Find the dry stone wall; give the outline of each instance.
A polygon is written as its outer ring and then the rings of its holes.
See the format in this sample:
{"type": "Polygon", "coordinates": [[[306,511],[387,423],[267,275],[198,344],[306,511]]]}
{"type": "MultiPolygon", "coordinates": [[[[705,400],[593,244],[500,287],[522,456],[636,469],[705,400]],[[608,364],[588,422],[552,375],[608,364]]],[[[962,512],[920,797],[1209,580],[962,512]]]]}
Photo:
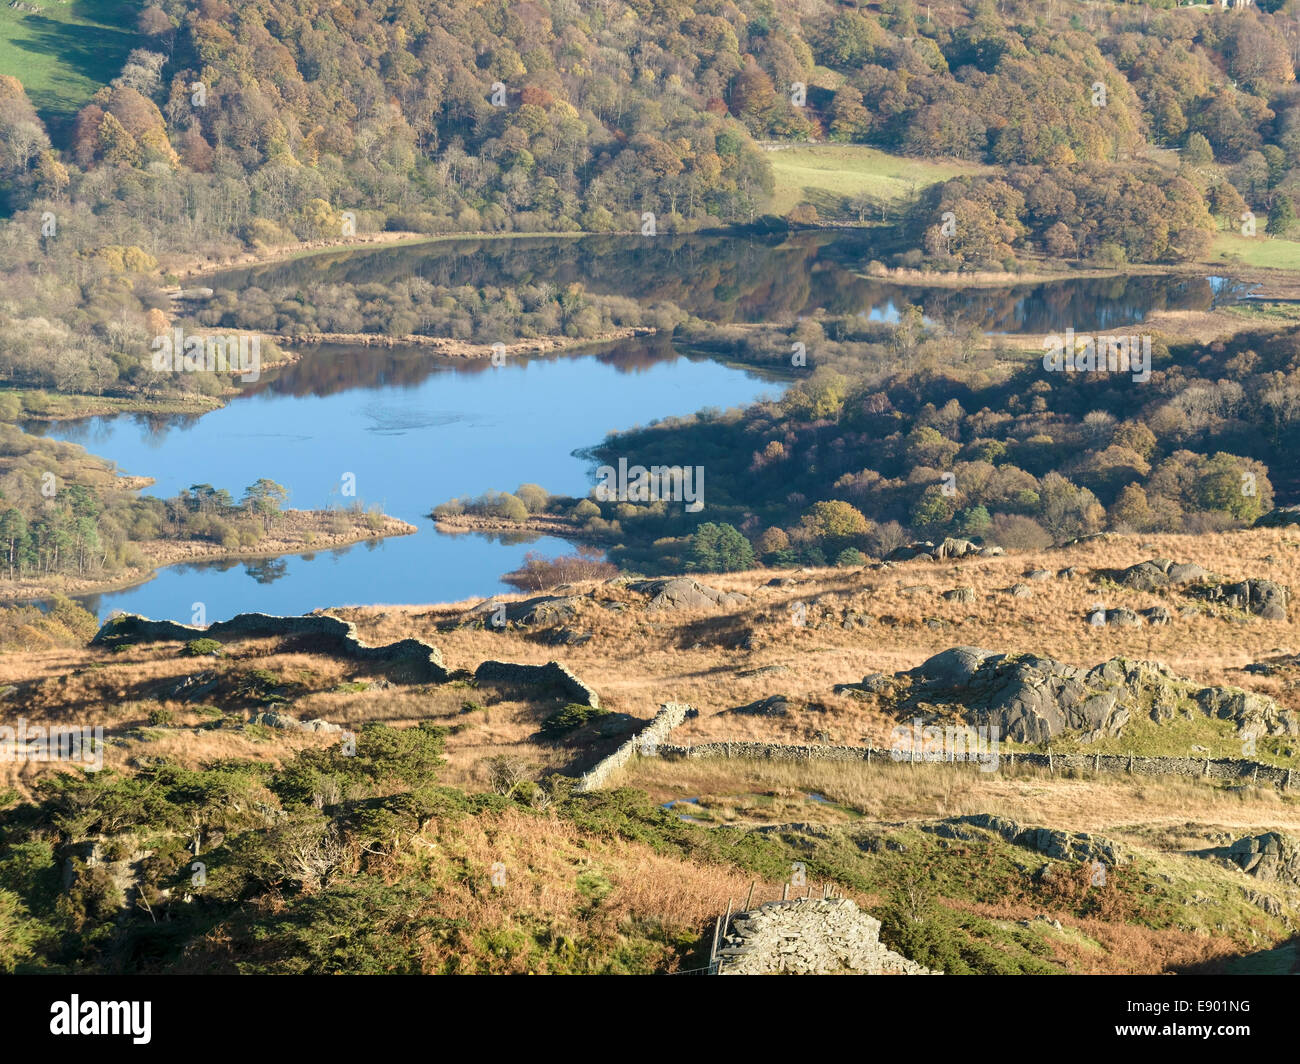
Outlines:
{"type": "Polygon", "coordinates": [[[255,613],[239,614],[227,621],[214,622],[206,628],[165,620],[152,620],[135,614],[122,614],[103,625],[90,644],[111,646],[123,643],[174,641],[186,642],[199,638],[210,638],[223,641],[245,638],[305,635],[320,637],[332,643],[338,654],[360,660],[405,664],[414,667],[423,681],[445,682],[450,674],[444,666],[439,649],[421,640],[410,638],[382,646],[370,646],[361,640],[353,623],[325,615],[278,616],[255,613]]]}
{"type": "Polygon", "coordinates": [[[718,951],[718,975],[859,973],[863,974],[940,975],[888,949],[879,940],[880,921],[861,911],[850,898],[777,901],[735,915],[718,951]]]}
{"type": "MultiPolygon", "coordinates": [[[[1059,772],[1127,773],[1141,775],[1170,775],[1269,783],[1284,789],[1300,785],[1300,774],[1291,769],[1243,759],[1182,757],[1152,757],[1117,754],[1053,754],[1003,751],[999,755],[1002,766],[1031,765],[1059,772]]],[[[666,759],[705,758],[732,758],[779,761],[875,762],[892,760],[891,750],[870,747],[765,743],[749,741],[718,741],[688,746],[661,743],[652,752],[666,759]]],[[[924,757],[918,752],[915,763],[932,763],[945,758],[924,757]]]]}
{"type": "Polygon", "coordinates": [[[694,711],[688,704],[669,703],[664,705],[647,726],[584,774],[575,789],[580,792],[598,789],[606,784],[615,771],[625,765],[636,754],[652,756],[664,739],[694,711]]]}
{"type": "Polygon", "coordinates": [[[599,697],[595,691],[559,662],[553,661],[541,666],[488,660],[481,663],[475,671],[475,679],[480,682],[491,682],[495,681],[518,684],[551,686],[561,691],[575,702],[595,708],[600,708],[599,697]]]}

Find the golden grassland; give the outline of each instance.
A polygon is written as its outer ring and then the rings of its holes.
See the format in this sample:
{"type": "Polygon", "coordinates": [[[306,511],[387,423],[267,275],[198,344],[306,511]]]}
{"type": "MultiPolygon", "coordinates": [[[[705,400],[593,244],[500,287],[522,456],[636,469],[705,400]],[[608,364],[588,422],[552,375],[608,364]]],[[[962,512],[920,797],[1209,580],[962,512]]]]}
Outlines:
{"type": "MultiPolygon", "coordinates": [[[[408,682],[398,667],[341,658],[307,638],[245,640],[226,644],[220,656],[188,656],[180,644],[29,649],[0,645],[0,720],[105,728],[107,767],[127,772],[155,757],[194,768],[226,758],[282,763],[300,750],[337,744],[339,735],[282,729],[249,720],[264,709],[355,729],[374,721],[401,727],[429,721],[446,728],[446,760],[438,781],[472,793],[492,790],[488,759],[508,754],[531,779],[581,772],[669,700],[688,701],[701,712],[673,735],[675,742],[718,738],[887,744],[894,721],[877,703],[832,695],[831,685],[914,666],[937,651],[959,644],[1044,653],[1084,666],[1118,655],[1152,658],[1199,682],[1236,684],[1300,706],[1286,679],[1240,672],[1243,664],[1300,649],[1294,623],[1206,613],[1159,627],[1097,629],[1085,617],[1096,606],[1180,606],[1189,599],[1095,584],[1088,572],[1161,556],[1198,563],[1227,577],[1259,576],[1300,584],[1300,532],[1256,530],[1206,535],[1117,536],[1059,549],[955,562],[907,562],[885,569],[766,571],[700,576],[705,583],[747,594],[749,602],[721,609],[649,612],[642,597],[615,583],[555,589],[556,595],[595,589],[596,600],[580,599],[569,628],[592,635],[582,646],[556,646],[529,629],[484,630],[468,614],[481,600],[417,607],[338,609],[371,645],[414,636],[439,646],[449,667],[472,671],[482,660],[562,661],[598,690],[614,725],[554,742],[540,735],[540,724],[568,700],[554,691],[458,681],[432,685],[408,682]],[[728,714],[728,710],[777,692],[821,706],[780,718],[728,714]],[[1033,596],[1013,599],[1004,590],[1031,570],[1077,567],[1079,578],[1027,581],[1033,596]],[[177,684],[190,677],[218,680],[217,689],[195,700],[177,695],[177,684]],[[948,603],[938,593],[957,585],[975,588],[975,603],[948,603]],[[847,609],[875,618],[870,628],[845,629],[838,620],[847,609]],[[792,607],[806,605],[807,627],[791,623],[792,607]],[[767,586],[777,575],[794,578],[791,586],[767,586]],[[788,671],[741,675],[772,664],[788,671]]],[[[929,868],[936,900],[1012,939],[1041,937],[1041,956],[1071,972],[1159,972],[1206,965],[1267,963],[1251,959],[1286,936],[1249,898],[1272,898],[1291,911],[1276,885],[1250,879],[1188,853],[1273,829],[1300,835],[1300,799],[1271,787],[1184,778],[1055,773],[1003,763],[995,773],[970,765],[758,762],[717,758],[676,761],[637,758],[610,782],[645,792],[698,824],[699,831],[808,823],[833,832],[814,844],[841,863],[859,850],[835,830],[882,832],[907,843],[908,853],[865,861],[856,890],[851,876],[837,888],[871,912],[892,903],[895,877],[929,868]],[[1059,898],[1017,887],[1004,897],[964,886],[974,850],[916,830],[917,822],[975,813],[994,813],[1025,825],[1102,834],[1130,848],[1140,861],[1105,904],[1083,906],[1066,883],[1059,898]],[[1177,914],[1154,921],[1139,911],[1147,882],[1177,914]]],[[[542,971],[596,957],[600,964],[627,964],[628,928],[651,926],[668,970],[686,955],[668,942],[696,941],[729,902],[740,903],[754,881],[758,899],[780,897],[781,884],[734,867],[579,827],[554,811],[508,808],[498,815],[438,820],[385,856],[384,882],[414,875],[435,886],[429,912],[463,930],[422,940],[421,970],[542,971]],[[529,944],[564,936],[576,961],[529,944]],[[479,890],[499,863],[507,868],[505,885],[479,890]]],[[[0,761],[0,788],[30,799],[39,780],[68,766],[0,761]]],[[[194,970],[230,963],[218,930],[185,953],[194,970]]],[[[998,876],[1022,884],[1028,850],[994,842],[998,876]]],[[[1282,946],[1276,966],[1295,964],[1282,946]]]]}
{"type": "MultiPolygon", "coordinates": [[[[1241,671],[1249,662],[1300,652],[1297,621],[1273,622],[1227,610],[1180,617],[1177,609],[1193,600],[1174,592],[1141,592],[1097,584],[1088,570],[1120,568],[1155,556],[1195,562],[1228,578],[1261,577],[1300,587],[1300,532],[1252,529],[1200,535],[1118,536],[1045,551],[950,562],[912,561],[881,569],[766,570],[699,577],[706,583],[750,596],[744,605],[696,611],[646,611],[642,597],[618,585],[587,585],[554,593],[596,588],[597,599],[579,598],[570,629],[592,635],[584,645],[555,646],[530,629],[486,630],[468,621],[477,600],[431,606],[335,609],[328,612],[357,623],[361,638],[374,646],[413,636],[438,645],[449,668],[471,670],[487,658],[538,664],[559,659],[595,688],[610,711],[646,721],[667,701],[687,702],[700,712],[674,733],[673,741],[695,743],[718,739],[887,745],[896,721],[875,702],[831,693],[833,685],[857,682],[867,673],[903,671],[954,645],[974,645],[997,651],[1035,651],[1086,668],[1116,656],[1159,661],[1196,683],[1241,686],[1300,710],[1300,697],[1285,674],[1263,676],[1241,671]],[[1110,608],[1167,605],[1175,615],[1171,624],[1133,628],[1095,627],[1086,618],[1100,604],[1110,608]],[[727,712],[776,693],[813,706],[785,718],[727,712]],[[1076,567],[1078,578],[1024,581],[1025,572],[1076,567]],[[977,598],[968,604],[944,601],[942,590],[971,586],[977,598]],[[867,628],[842,628],[846,611],[874,619],[867,628]],[[1005,589],[1022,580],[1032,589],[1029,598],[1012,598],[1005,589]],[[793,586],[767,586],[775,576],[792,577],[793,586]]],[[[582,751],[537,740],[539,724],[566,701],[551,694],[454,684],[416,687],[390,682],[382,669],[268,639],[231,644],[221,659],[181,657],[179,644],[143,645],[115,653],[99,648],[28,650],[9,644],[0,655],[0,684],[16,685],[26,717],[73,720],[123,731],[143,727],[150,710],[162,705],[184,722],[195,707],[157,693],[187,675],[261,668],[294,685],[286,711],[302,719],[318,717],[351,728],[375,719],[401,725],[429,719],[448,727],[449,780],[472,787],[485,782],[483,762],[497,753],[518,754],[540,774],[573,766],[582,751]]],[[[278,732],[274,744],[223,730],[194,732],[192,726],[151,732],[152,749],[196,762],[242,749],[263,757],[321,738],[278,732]]],[[[1174,746],[1192,740],[1170,732],[1174,746]]]]}

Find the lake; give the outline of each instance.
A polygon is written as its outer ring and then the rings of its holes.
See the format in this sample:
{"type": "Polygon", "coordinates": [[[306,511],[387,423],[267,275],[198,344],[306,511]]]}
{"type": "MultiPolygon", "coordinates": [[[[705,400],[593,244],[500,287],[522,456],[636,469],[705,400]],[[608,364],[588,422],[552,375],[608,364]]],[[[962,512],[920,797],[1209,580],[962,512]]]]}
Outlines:
{"type": "MultiPolygon", "coordinates": [[[[420,349],[319,346],[294,365],[265,375],[249,392],[204,416],[156,418],[128,414],[33,426],[28,430],[84,445],[128,473],[155,477],[152,494],[167,497],[198,483],[227,489],[236,496],[262,476],[290,489],[289,506],[306,509],[350,504],[340,493],[345,473],[355,475],[356,498],[420,527],[417,534],[306,555],[170,566],[140,586],[81,599],[101,617],[116,609],[189,622],[200,602],[208,622],[251,611],[293,615],[329,605],[434,603],[489,595],[505,590],[500,575],[520,565],[526,552],[567,553],[572,544],[549,537],[511,543],[496,537],[438,534],[427,514],[438,501],[531,483],[560,494],[585,495],[594,481],[589,462],[573,454],[611,433],[709,407],[724,409],[779,395],[784,385],[751,372],[678,351],[665,337],[646,337],[573,353],[509,360],[502,366],[437,358],[420,349]]],[[[906,303],[920,305],[931,320],[963,318],[989,331],[1101,330],[1137,322],[1155,309],[1205,309],[1238,291],[1222,278],[1158,276],[1076,280],[992,289],[915,288],[863,277],[872,247],[859,234],[814,233],[792,238],[742,237],[462,240],[320,255],[221,275],[202,283],[219,290],[298,288],[309,298],[312,283],[391,282],[417,274],[445,284],[582,283],[588,290],[674,302],[698,316],[719,322],[788,321],[820,307],[889,322],[906,303]]]]}

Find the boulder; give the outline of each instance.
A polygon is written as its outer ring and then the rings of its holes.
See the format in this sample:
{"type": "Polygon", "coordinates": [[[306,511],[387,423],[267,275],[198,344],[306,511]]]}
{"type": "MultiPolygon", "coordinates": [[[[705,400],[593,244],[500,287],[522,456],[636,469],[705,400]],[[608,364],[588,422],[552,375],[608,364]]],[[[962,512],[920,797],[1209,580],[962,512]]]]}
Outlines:
{"type": "Polygon", "coordinates": [[[544,595],[517,602],[507,602],[488,600],[471,609],[467,616],[467,621],[491,628],[511,624],[523,627],[541,627],[566,624],[574,619],[581,598],[577,596],[544,595]]]}
{"type": "Polygon", "coordinates": [[[942,592],[942,598],[947,601],[962,603],[970,603],[975,601],[976,595],[975,588],[968,586],[963,586],[942,592]]]}
{"type": "Polygon", "coordinates": [[[733,592],[724,592],[700,583],[689,577],[637,581],[627,585],[630,590],[650,596],[647,608],[651,610],[685,610],[724,606],[739,605],[749,600],[745,595],[733,592]]]}
{"type": "Polygon", "coordinates": [[[785,717],[790,716],[801,708],[800,704],[784,695],[773,695],[749,704],[724,711],[723,713],[769,717],[785,717]]]}
{"type": "Polygon", "coordinates": [[[1300,524],[1300,504],[1276,508],[1256,519],[1253,527],[1282,527],[1300,524]]]}
{"type": "Polygon", "coordinates": [[[1268,579],[1249,578],[1241,581],[1202,585],[1190,589],[1190,593],[1203,600],[1241,610],[1268,620],[1286,621],[1289,602],[1289,588],[1268,579]]]}

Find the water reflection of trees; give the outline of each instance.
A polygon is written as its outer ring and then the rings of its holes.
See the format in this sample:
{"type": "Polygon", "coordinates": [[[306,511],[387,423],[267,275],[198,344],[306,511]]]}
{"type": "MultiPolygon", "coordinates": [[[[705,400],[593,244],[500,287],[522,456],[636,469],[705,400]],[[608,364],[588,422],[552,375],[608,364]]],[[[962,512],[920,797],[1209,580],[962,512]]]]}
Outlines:
{"type": "Polygon", "coordinates": [[[268,585],[284,577],[288,572],[287,559],[269,558],[246,564],[246,574],[252,578],[259,584],[268,585]]]}
{"type": "Polygon", "coordinates": [[[978,289],[904,284],[865,275],[870,261],[883,253],[880,238],[871,232],[820,232],[781,235],[546,238],[455,240],[422,245],[323,255],[223,274],[212,285],[239,293],[255,285],[279,299],[309,293],[313,283],[372,285],[398,284],[418,275],[437,285],[506,288],[525,285],[581,283],[592,294],[634,297],[643,304],[669,301],[696,316],[716,323],[787,322],[823,307],[829,314],[887,316],[903,303],[919,304],[931,319],[959,320],[987,331],[1046,332],[1068,327],[1097,331],[1137,322],[1149,312],[1168,309],[1209,310],[1216,296],[1207,278],[1162,275],[1085,278],[978,289]]]}

